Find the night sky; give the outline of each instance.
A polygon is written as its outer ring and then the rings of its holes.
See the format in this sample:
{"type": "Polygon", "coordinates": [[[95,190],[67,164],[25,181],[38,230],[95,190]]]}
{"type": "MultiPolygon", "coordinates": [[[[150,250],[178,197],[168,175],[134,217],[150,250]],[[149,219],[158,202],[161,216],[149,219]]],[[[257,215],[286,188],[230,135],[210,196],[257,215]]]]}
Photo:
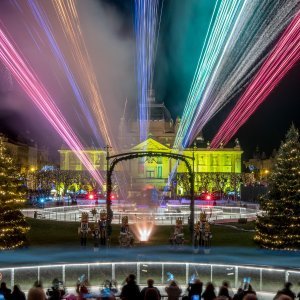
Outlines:
{"type": "MultiPolygon", "coordinates": [[[[84,31],[84,36],[91,52],[91,57],[95,63],[96,71],[103,98],[108,100],[115,99],[115,106],[112,105],[110,115],[119,106],[119,111],[116,115],[116,123],[122,111],[126,97],[135,101],[136,89],[134,75],[135,64],[134,59],[135,51],[133,11],[134,4],[133,0],[89,0],[86,8],[81,1],[79,11],[84,31]]],[[[201,0],[164,0],[155,70],[154,84],[157,100],[165,102],[173,117],[181,116],[190,87],[213,8],[213,1],[201,0]]],[[[30,62],[48,88],[52,91],[71,124],[82,139],[89,145],[88,133],[85,131],[86,125],[81,119],[75,105],[71,110],[67,100],[72,98],[70,90],[62,80],[61,70],[55,64],[42,33],[32,19],[29,11],[17,11],[15,1],[3,0],[0,4],[0,20],[23,54],[30,62]],[[28,25],[28,30],[23,32],[24,24],[28,25]],[[32,38],[39,36],[40,41],[32,38]],[[36,44],[40,47],[38,52],[36,44]],[[17,18],[21,15],[23,19],[17,18]]],[[[300,86],[299,82],[300,74],[300,63],[297,64],[238,132],[234,138],[238,137],[245,154],[244,158],[250,157],[257,146],[268,155],[274,148],[278,148],[292,122],[300,129],[299,106],[300,86]]],[[[9,76],[0,65],[0,131],[13,136],[21,135],[27,139],[36,141],[49,147],[54,150],[63,143],[15,82],[11,84],[9,76]]],[[[232,105],[227,105],[221,112],[206,125],[203,132],[205,140],[211,140],[216,131],[231,109],[232,105]]],[[[54,24],[54,30],[59,37],[59,41],[63,44],[63,38],[54,24]]],[[[54,14],[50,8],[46,10],[50,20],[54,14]]],[[[44,5],[46,1],[37,1],[44,5]]]]}

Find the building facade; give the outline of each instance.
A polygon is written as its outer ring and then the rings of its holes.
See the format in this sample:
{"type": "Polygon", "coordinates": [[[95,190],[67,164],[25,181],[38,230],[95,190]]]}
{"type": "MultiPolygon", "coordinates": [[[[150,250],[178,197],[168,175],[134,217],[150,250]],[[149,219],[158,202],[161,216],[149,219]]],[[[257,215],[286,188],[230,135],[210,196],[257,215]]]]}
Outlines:
{"type": "MultiPolygon", "coordinates": [[[[180,152],[172,148],[180,122],[179,117],[174,123],[169,112],[163,103],[160,104],[155,102],[152,94],[148,102],[149,115],[148,130],[148,139],[139,144],[139,125],[135,118],[123,116],[120,123],[119,136],[119,144],[122,145],[118,153],[128,152],[151,151],[159,151],[165,153],[179,153],[191,157],[195,157],[194,162],[190,158],[190,162],[195,174],[195,190],[197,194],[204,190],[214,191],[215,190],[220,190],[224,191],[230,189],[237,188],[238,184],[231,183],[236,180],[236,175],[241,175],[241,159],[242,151],[238,143],[234,148],[222,148],[213,150],[203,143],[203,139],[199,138],[193,147],[180,152]]],[[[127,190],[129,196],[134,194],[135,192],[147,189],[156,189],[157,191],[180,195],[188,194],[189,190],[187,176],[188,170],[184,162],[171,159],[167,157],[160,156],[153,158],[146,157],[130,160],[116,166],[116,171],[125,172],[127,179],[127,190]],[[170,174],[174,174],[171,181],[170,174]]],[[[86,170],[73,151],[66,149],[59,150],[60,156],[60,168],[63,170],[86,170]]],[[[106,171],[106,151],[99,149],[85,149],[84,151],[90,159],[94,167],[100,171],[106,171]]],[[[117,154],[113,148],[109,155],[117,154]]]]}
{"type": "Polygon", "coordinates": [[[268,185],[268,181],[270,177],[275,165],[276,157],[277,153],[275,149],[273,150],[271,155],[268,158],[264,152],[260,152],[258,146],[253,154],[253,157],[248,160],[243,162],[246,169],[246,172],[250,172],[252,173],[257,184],[259,184],[268,185]]]}
{"type": "Polygon", "coordinates": [[[3,142],[8,152],[14,159],[17,167],[21,173],[26,174],[29,172],[33,172],[42,168],[49,163],[49,159],[48,150],[39,148],[37,145],[30,145],[17,141],[12,140],[6,137],[2,136],[3,142]]]}

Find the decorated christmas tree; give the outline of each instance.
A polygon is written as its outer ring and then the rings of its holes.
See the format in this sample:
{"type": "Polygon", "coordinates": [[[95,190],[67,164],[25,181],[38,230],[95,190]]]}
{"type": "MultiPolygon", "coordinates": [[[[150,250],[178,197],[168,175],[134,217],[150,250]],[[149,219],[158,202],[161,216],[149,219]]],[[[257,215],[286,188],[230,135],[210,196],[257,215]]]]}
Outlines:
{"type": "Polygon", "coordinates": [[[270,178],[269,193],[262,199],[261,203],[262,215],[257,218],[255,241],[261,246],[265,248],[293,250],[300,249],[300,152],[299,131],[292,125],[286,136],[286,140],[281,145],[276,158],[275,166],[270,178]]]}
{"type": "Polygon", "coordinates": [[[27,244],[26,238],[26,234],[29,230],[29,226],[26,221],[23,215],[19,209],[24,202],[24,194],[22,191],[22,184],[20,180],[20,176],[12,158],[8,154],[3,142],[3,138],[0,137],[0,249],[3,250],[19,248],[23,247],[27,244]]]}

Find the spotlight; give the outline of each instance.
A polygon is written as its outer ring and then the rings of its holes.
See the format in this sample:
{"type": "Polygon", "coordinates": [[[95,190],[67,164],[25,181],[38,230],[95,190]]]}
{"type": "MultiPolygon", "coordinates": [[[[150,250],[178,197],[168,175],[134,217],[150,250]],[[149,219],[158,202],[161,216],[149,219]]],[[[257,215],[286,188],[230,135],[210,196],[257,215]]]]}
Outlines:
{"type": "Polygon", "coordinates": [[[151,222],[147,223],[140,223],[136,224],[136,235],[141,243],[142,244],[148,242],[148,241],[153,229],[153,223],[149,223],[151,222]]]}

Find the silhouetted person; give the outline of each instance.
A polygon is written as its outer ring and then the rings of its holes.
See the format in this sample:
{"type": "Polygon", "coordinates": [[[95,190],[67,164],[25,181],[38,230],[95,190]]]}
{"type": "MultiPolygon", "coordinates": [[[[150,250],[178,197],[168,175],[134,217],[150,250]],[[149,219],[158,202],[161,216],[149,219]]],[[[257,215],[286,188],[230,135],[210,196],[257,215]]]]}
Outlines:
{"type": "Polygon", "coordinates": [[[277,300],[278,299],[280,295],[284,295],[288,296],[293,300],[296,298],[296,294],[291,290],[292,284],[291,282],[286,282],[283,289],[278,291],[275,297],[273,298],[277,300]]]}
{"type": "Polygon", "coordinates": [[[231,300],[232,299],[230,295],[229,294],[229,285],[227,281],[224,281],[222,285],[219,290],[218,297],[222,296],[223,297],[227,297],[228,300],[231,300]]]}
{"type": "Polygon", "coordinates": [[[205,300],[214,300],[216,297],[214,285],[210,282],[208,282],[206,286],[206,288],[202,295],[202,298],[205,300]]]}
{"type": "Polygon", "coordinates": [[[9,300],[11,295],[11,289],[8,289],[5,282],[2,282],[0,288],[0,294],[2,294],[4,296],[5,300],[9,300]]]}
{"type": "Polygon", "coordinates": [[[159,290],[155,287],[154,286],[154,281],[153,279],[149,279],[148,278],[147,283],[148,286],[142,289],[141,294],[141,299],[144,300],[159,300],[161,299],[161,295],[159,290]]]}
{"type": "Polygon", "coordinates": [[[48,297],[49,295],[48,300],[58,300],[62,299],[65,294],[65,290],[63,286],[63,283],[56,278],[54,278],[52,282],[52,286],[51,289],[48,289],[47,293],[48,297]]]}
{"type": "Polygon", "coordinates": [[[239,288],[236,294],[234,295],[233,300],[243,300],[246,295],[251,294],[256,295],[256,293],[252,287],[252,286],[250,283],[247,288],[247,290],[242,289],[244,288],[239,288]]]}
{"type": "Polygon", "coordinates": [[[141,300],[141,294],[139,286],[137,285],[135,280],[136,278],[137,277],[133,274],[129,274],[127,278],[126,279],[126,285],[124,285],[121,292],[120,297],[123,300],[141,300]]]}
{"type": "Polygon", "coordinates": [[[188,291],[188,299],[191,300],[193,295],[199,295],[199,299],[201,299],[201,296],[203,288],[203,283],[199,280],[201,279],[197,279],[192,283],[190,283],[187,289],[188,291]]]}
{"type": "Polygon", "coordinates": [[[167,292],[168,298],[166,299],[171,300],[178,300],[180,296],[182,291],[179,287],[175,281],[171,281],[169,286],[165,288],[165,291],[167,292]]]}
{"type": "Polygon", "coordinates": [[[238,289],[236,293],[233,298],[233,300],[238,300],[243,298],[243,295],[244,291],[241,287],[239,288],[238,289]]]}
{"type": "Polygon", "coordinates": [[[12,294],[11,295],[10,299],[13,300],[26,300],[26,298],[25,293],[21,291],[20,287],[18,285],[14,285],[12,294]]]}

